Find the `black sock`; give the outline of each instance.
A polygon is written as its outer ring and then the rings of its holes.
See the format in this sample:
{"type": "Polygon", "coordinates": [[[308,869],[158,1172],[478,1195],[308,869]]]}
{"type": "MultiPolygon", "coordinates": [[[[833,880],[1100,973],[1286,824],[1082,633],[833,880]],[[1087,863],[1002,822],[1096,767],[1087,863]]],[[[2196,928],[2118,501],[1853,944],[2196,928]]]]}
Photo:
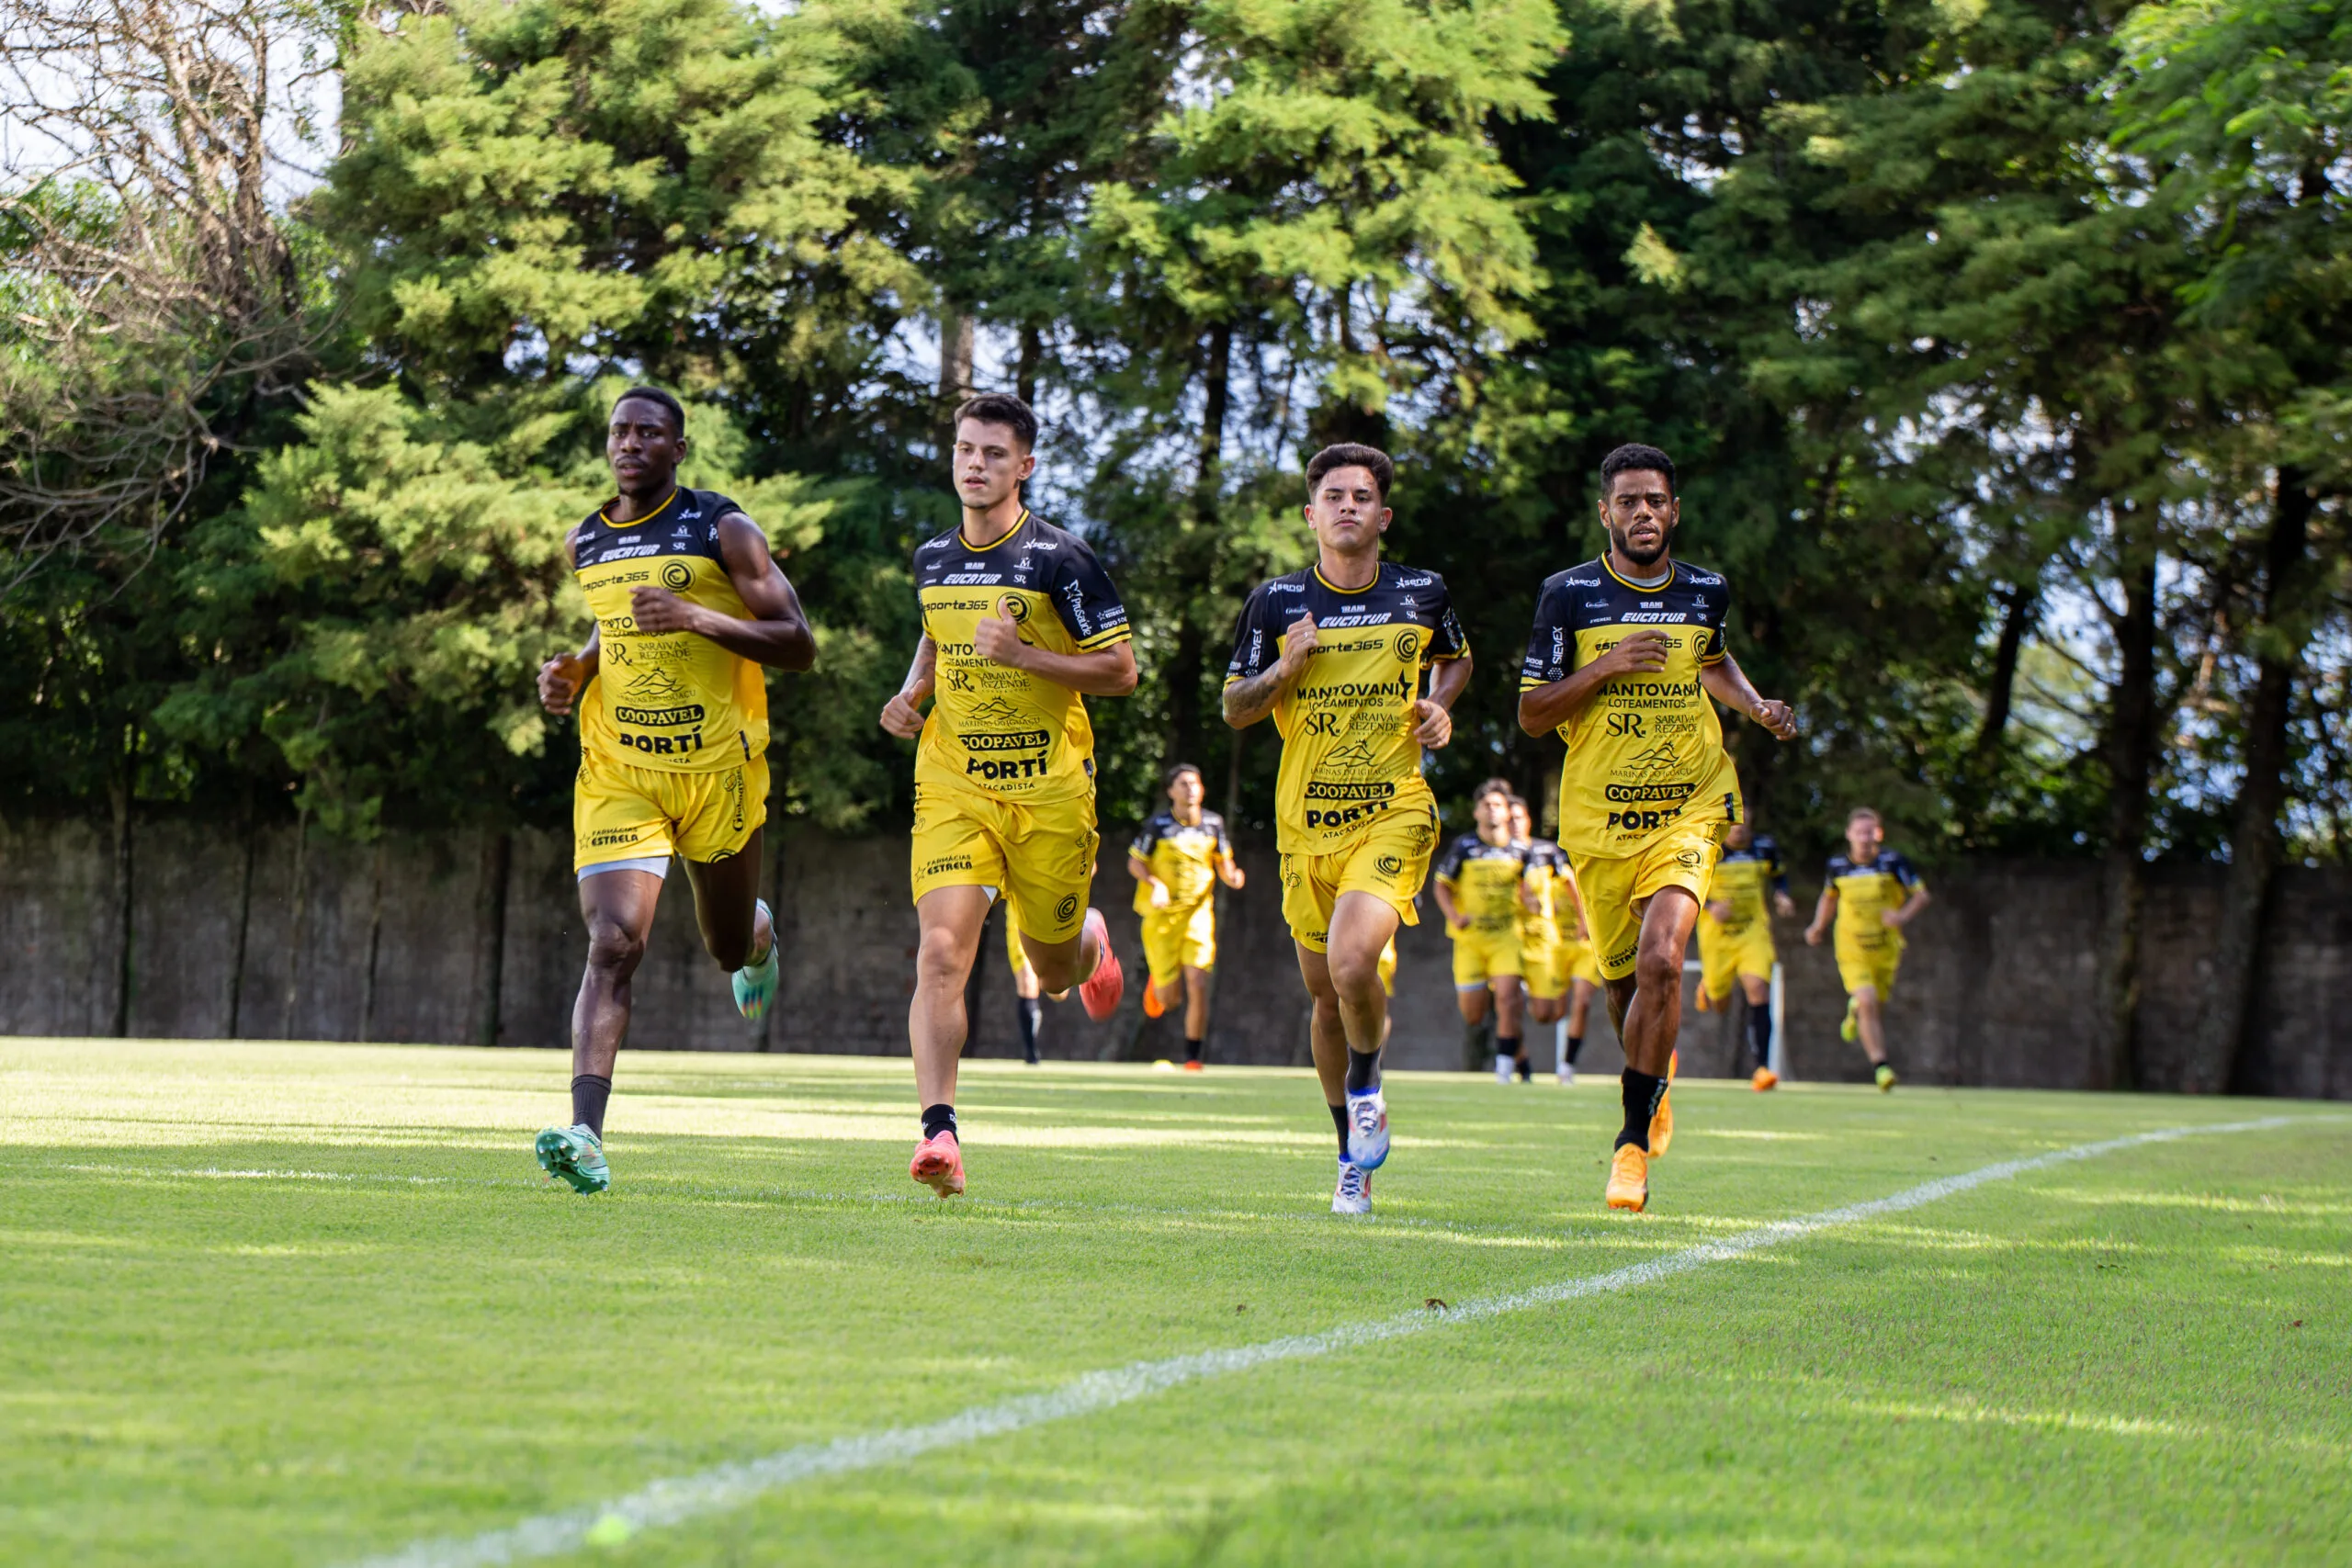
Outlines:
{"type": "Polygon", "coordinates": [[[1751,1006],[1748,1015],[1749,1045],[1758,1069],[1769,1067],[1771,1031],[1771,1011],[1769,1001],[1761,1005],[1751,1006]]]}
{"type": "Polygon", "coordinates": [[[572,1077],[571,1088],[574,1124],[585,1124],[601,1140],[606,1109],[612,1088],[611,1077],[582,1073],[572,1077]]]}
{"type": "Polygon", "coordinates": [[[1522,1081],[1532,1081],[1532,1062],[1523,1046],[1516,1058],[1520,1077],[1522,1081]]]}
{"type": "Polygon", "coordinates": [[[1621,1076],[1624,1124],[1613,1146],[1621,1147],[1628,1144],[1635,1145],[1646,1153],[1649,1124],[1668,1083],[1666,1077],[1644,1074],[1627,1066],[1621,1076]]]}
{"type": "Polygon", "coordinates": [[[924,1107],[922,1112],[922,1135],[926,1141],[943,1132],[956,1133],[957,1126],[955,1110],[952,1105],[944,1103],[924,1107]]]}
{"type": "Polygon", "coordinates": [[[1345,1159],[1348,1152],[1349,1119],[1345,1105],[1340,1104],[1328,1106],[1339,1138],[1339,1152],[1340,1159],[1345,1159]]]}
{"type": "Polygon", "coordinates": [[[1380,1088],[1380,1053],[1376,1051],[1369,1053],[1359,1052],[1350,1047],[1346,1077],[1346,1091],[1351,1094],[1360,1095],[1374,1092],[1380,1088]]]}
{"type": "Polygon", "coordinates": [[[1570,1034],[1566,1038],[1566,1061],[1572,1067],[1577,1061],[1584,1043],[1582,1035],[1570,1034]]]}
{"type": "Polygon", "coordinates": [[[1037,1037],[1043,1016],[1043,1003],[1040,998],[1017,998],[1018,1026],[1026,1062],[1033,1065],[1038,1063],[1037,1037]]]}
{"type": "Polygon", "coordinates": [[[1186,1043],[1187,1060],[1193,1062],[1202,1061],[1203,1055],[1204,1041],[1187,1038],[1186,1043]]]}
{"type": "Polygon", "coordinates": [[[1496,1055],[1499,1058],[1508,1056],[1516,1066],[1523,1048],[1523,1042],[1518,1037],[1503,1037],[1498,1034],[1496,1044],[1496,1055]]]}

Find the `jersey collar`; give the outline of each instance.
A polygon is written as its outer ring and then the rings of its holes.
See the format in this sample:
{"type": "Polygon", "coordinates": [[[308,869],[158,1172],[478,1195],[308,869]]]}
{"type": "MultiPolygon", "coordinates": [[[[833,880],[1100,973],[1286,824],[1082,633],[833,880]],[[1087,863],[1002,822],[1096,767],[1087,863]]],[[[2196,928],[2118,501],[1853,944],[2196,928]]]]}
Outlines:
{"type": "Polygon", "coordinates": [[[683,491],[683,488],[673,484],[673,490],[661,505],[646,515],[625,524],[616,523],[610,519],[604,508],[600,507],[597,513],[598,519],[605,527],[613,529],[640,527],[651,525],[673,504],[683,491]]]}
{"type": "Polygon", "coordinates": [[[1309,568],[1317,581],[1332,592],[1344,596],[1367,594],[1373,592],[1378,587],[1380,580],[1380,569],[1385,565],[1385,561],[1375,562],[1375,576],[1373,583],[1353,589],[1342,588],[1333,583],[1320,572],[1319,560],[1309,568]]]}
{"type": "Polygon", "coordinates": [[[1670,559],[1668,570],[1663,581],[1651,584],[1643,584],[1633,581],[1617,572],[1610,562],[1609,556],[1605,553],[1600,558],[1600,563],[1606,572],[1623,585],[1637,592],[1658,592],[1672,586],[1675,575],[1674,567],[1670,559]]]}
{"type": "Polygon", "coordinates": [[[1031,518],[1031,512],[1024,506],[1016,521],[1002,534],[986,545],[973,547],[962,536],[960,524],[956,531],[959,544],[967,551],[978,553],[993,549],[1018,532],[1031,518]]]}

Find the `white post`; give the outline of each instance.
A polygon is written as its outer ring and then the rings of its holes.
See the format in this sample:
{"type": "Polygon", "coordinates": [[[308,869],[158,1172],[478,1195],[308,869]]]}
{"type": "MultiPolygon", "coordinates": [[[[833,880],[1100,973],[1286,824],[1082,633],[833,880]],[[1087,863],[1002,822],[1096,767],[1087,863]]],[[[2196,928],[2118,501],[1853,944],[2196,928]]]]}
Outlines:
{"type": "Polygon", "coordinates": [[[1776,1077],[1786,1078],[1783,1052],[1785,1021],[1783,967],[1776,958],[1770,976],[1770,991],[1772,1018],[1768,1065],[1776,1077]]]}
{"type": "Polygon", "coordinates": [[[1565,1015],[1555,1022],[1555,1077],[1566,1076],[1570,1066],[1567,1057],[1567,1022],[1565,1015]]]}

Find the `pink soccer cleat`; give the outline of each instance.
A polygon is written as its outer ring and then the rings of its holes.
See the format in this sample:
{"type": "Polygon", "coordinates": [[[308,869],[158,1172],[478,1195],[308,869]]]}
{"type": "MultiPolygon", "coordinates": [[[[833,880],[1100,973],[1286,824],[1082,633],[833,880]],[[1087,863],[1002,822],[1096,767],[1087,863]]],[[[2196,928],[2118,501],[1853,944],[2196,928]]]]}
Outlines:
{"type": "Polygon", "coordinates": [[[910,1166],[910,1174],[913,1179],[930,1186],[940,1200],[962,1194],[967,1185],[958,1139],[953,1131],[943,1131],[919,1144],[910,1166]]]}
{"type": "Polygon", "coordinates": [[[1107,925],[1099,909],[1089,907],[1081,931],[1093,932],[1101,957],[1093,974],[1077,987],[1087,1016],[1098,1022],[1109,1019],[1116,1010],[1124,993],[1124,974],[1108,937],[1107,925]]]}

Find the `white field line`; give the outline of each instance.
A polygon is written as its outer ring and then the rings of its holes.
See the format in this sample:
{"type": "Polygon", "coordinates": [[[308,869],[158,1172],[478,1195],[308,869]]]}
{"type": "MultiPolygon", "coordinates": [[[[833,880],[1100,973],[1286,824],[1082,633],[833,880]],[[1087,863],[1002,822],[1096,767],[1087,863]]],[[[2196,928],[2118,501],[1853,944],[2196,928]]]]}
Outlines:
{"type": "Polygon", "coordinates": [[[2276,1116],[2245,1122],[2165,1128],[1989,1165],[1877,1199],[1771,1224],[1605,1273],[1308,1334],[1090,1372],[1044,1393],[967,1409],[936,1422],[837,1438],[658,1481],[609,1501],[539,1517],[468,1539],[436,1539],[354,1563],[351,1568],[472,1568],[573,1553],[589,1545],[617,1542],[638,1532],[735,1508],[796,1483],[903,1461],[924,1453],[1115,1407],[1189,1382],[1241,1372],[1271,1363],[1316,1358],[1433,1330],[1642,1286],[1826,1230],[1917,1208],[2019,1174],[2183,1137],[2269,1130],[2298,1119],[2276,1116]]]}

